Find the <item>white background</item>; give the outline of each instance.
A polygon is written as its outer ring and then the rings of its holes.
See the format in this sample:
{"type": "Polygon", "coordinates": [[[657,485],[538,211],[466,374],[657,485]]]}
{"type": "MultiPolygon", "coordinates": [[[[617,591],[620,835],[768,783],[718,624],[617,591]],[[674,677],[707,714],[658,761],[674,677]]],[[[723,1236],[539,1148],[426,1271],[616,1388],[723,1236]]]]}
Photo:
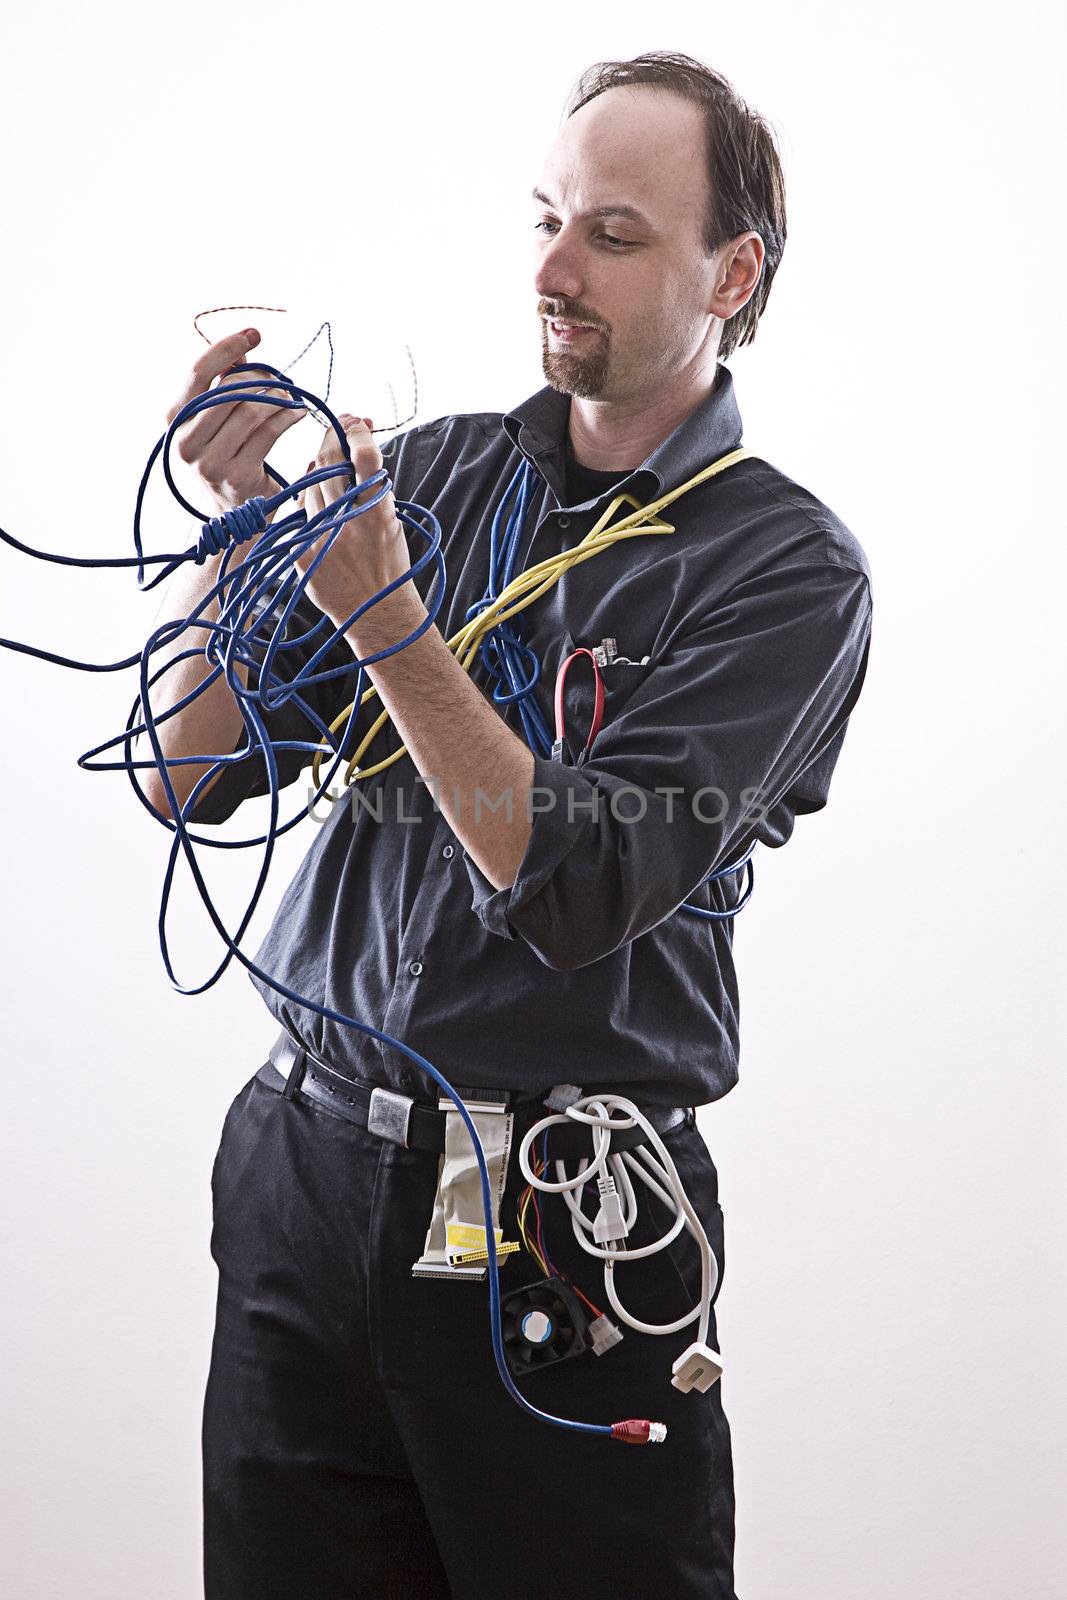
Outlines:
{"type": "MultiPolygon", "coordinates": [[[[1059,782],[1052,745],[1062,719],[1061,435],[1063,229],[1058,7],[767,3],[752,9],[680,4],[314,6],[188,4],[163,10],[106,3],[7,9],[0,33],[4,213],[0,524],[29,543],[70,553],[128,554],[136,483],[199,342],[190,321],[199,309],[241,301],[291,308],[262,353],[284,365],[328,315],[338,348],[333,404],[385,416],[385,383],[407,400],[404,342],[417,358],[422,421],[454,410],[507,409],[541,385],[527,196],[573,80],[592,60],[681,48],[723,71],[778,130],[788,183],[789,243],[755,344],[731,359],[748,445],[824,499],[863,542],[874,568],[875,630],[870,672],[824,814],[801,820],[789,849],[760,858],[758,892],[736,931],[744,1010],[741,1084],[700,1118],[721,1177],[728,1259],[718,1313],[737,1482],[737,1590],[744,1600],[1053,1600],[1063,1572],[1064,1099],[1055,982],[1063,967],[1059,782]]],[[[83,773],[75,757],[120,729],[134,693],[133,676],[91,677],[1,651],[4,778],[3,1524],[0,1587],[20,1599],[187,1600],[200,1591],[199,1427],[214,1305],[208,1180],[223,1114],[275,1035],[268,1013],[239,969],[198,999],[170,988],[156,946],[155,913],[166,842],[119,775],[83,773]]],[[[157,608],[129,573],[70,573],[0,548],[0,633],[101,662],[136,651],[157,608]]],[[[176,920],[180,975],[201,982],[220,950],[192,910],[176,920]]],[[[156,478],[148,503],[153,547],[195,536],[156,478]]],[[[275,459],[286,473],[315,453],[319,430],[305,422],[275,459]]],[[[554,1549],[578,1552],[578,1528],[545,1530],[554,1549]]],[[[277,865],[274,903],[308,836],[277,865]]],[[[295,375],[321,381],[317,352],[295,375]]]]}

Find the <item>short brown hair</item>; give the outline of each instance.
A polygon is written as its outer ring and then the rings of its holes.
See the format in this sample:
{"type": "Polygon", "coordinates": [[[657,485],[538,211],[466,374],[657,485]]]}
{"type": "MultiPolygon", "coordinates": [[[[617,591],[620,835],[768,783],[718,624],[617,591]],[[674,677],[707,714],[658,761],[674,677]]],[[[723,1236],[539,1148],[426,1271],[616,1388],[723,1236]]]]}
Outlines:
{"type": "Polygon", "coordinates": [[[766,251],[758,284],[746,304],[724,324],[717,356],[724,361],[737,346],[752,342],[785,246],[786,222],[784,178],[775,136],[769,124],[742,100],[725,77],[685,54],[658,51],[645,53],[629,60],[600,62],[585,70],[573,89],[565,110],[566,118],[603,92],[616,87],[647,85],[669,91],[705,107],[710,198],[704,228],[705,248],[709,254],[747,230],[759,233],[766,251]]]}

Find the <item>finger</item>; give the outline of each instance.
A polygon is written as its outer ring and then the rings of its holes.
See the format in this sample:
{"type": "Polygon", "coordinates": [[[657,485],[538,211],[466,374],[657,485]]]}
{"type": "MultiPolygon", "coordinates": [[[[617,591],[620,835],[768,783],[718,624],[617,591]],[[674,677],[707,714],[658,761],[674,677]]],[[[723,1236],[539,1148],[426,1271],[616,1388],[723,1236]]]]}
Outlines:
{"type": "MultiPolygon", "coordinates": [[[[323,511],[325,503],[323,498],[322,485],[312,484],[302,491],[298,502],[305,510],[307,523],[311,522],[323,511]]],[[[328,534],[324,534],[318,538],[302,553],[294,557],[295,564],[301,571],[306,571],[324,543],[328,534]]],[[[318,459],[308,464],[307,472],[313,471],[322,463],[318,459]]]]}
{"type": "MultiPolygon", "coordinates": [[[[338,471],[331,477],[323,480],[320,486],[324,496],[324,503],[328,504],[337,499],[351,486],[347,455],[339,443],[335,429],[330,425],[325,428],[315,467],[337,467],[344,463],[345,472],[338,471]]],[[[337,416],[343,429],[350,419],[347,414],[337,416]]]]}
{"type": "Polygon", "coordinates": [[[300,421],[308,414],[306,406],[298,408],[261,405],[248,405],[241,408],[248,416],[244,421],[235,413],[212,442],[204,459],[204,471],[210,472],[216,460],[220,463],[233,461],[232,474],[237,482],[253,482],[274,445],[285,431],[300,421]]]}
{"type": "Polygon", "coordinates": [[[351,474],[354,468],[357,483],[378,472],[382,464],[381,455],[369,434],[369,419],[358,418],[348,413],[339,413],[337,419],[344,430],[348,456],[342,451],[333,426],[326,427],[315,467],[337,466],[344,462],[347,470],[343,473],[339,472],[332,478],[325,479],[315,488],[321,495],[321,504],[328,505],[340,498],[351,486],[351,474]]]}
{"type": "Polygon", "coordinates": [[[256,329],[249,329],[228,336],[213,344],[195,361],[176,403],[166,414],[168,426],[180,410],[194,398],[208,389],[213,379],[237,362],[243,361],[249,351],[259,343],[260,335],[256,329]]]}
{"type": "MultiPolygon", "coordinates": [[[[358,484],[364,483],[381,471],[383,464],[382,454],[371,432],[372,418],[346,417],[344,421],[346,429],[346,435],[358,484]]],[[[357,501],[362,497],[357,495],[357,501]]]]}
{"type": "Polygon", "coordinates": [[[251,382],[261,371],[264,381],[250,388],[234,390],[235,398],[232,403],[219,403],[205,408],[178,430],[178,451],[183,460],[200,463],[208,474],[219,464],[232,460],[244,444],[264,421],[265,416],[287,415],[286,409],[256,400],[255,395],[270,393],[281,398],[289,398],[288,393],[273,376],[260,368],[231,375],[229,370],[220,375],[218,389],[230,382],[238,383],[251,382]]]}
{"type": "MultiPolygon", "coordinates": [[[[301,508],[305,507],[307,497],[310,491],[310,487],[306,486],[300,492],[296,500],[296,505],[301,508]]],[[[315,460],[312,460],[304,470],[302,476],[306,477],[314,471],[316,466],[315,460]]]]}
{"type": "MultiPolygon", "coordinates": [[[[251,397],[267,392],[280,393],[276,379],[262,369],[234,373],[232,364],[217,377],[215,389],[223,388],[230,382],[251,382],[261,372],[264,380],[253,388],[234,389],[235,400],[204,407],[179,426],[174,435],[178,456],[189,464],[200,466],[210,481],[219,464],[231,461],[241,446],[262,421],[265,412],[275,413],[279,408],[265,405],[251,397]]],[[[210,392],[205,388],[200,393],[210,392]]]]}
{"type": "MultiPolygon", "coordinates": [[[[325,428],[318,456],[309,470],[345,464],[346,470],[309,487],[303,497],[309,522],[339,499],[350,486],[350,469],[332,424],[325,428]]],[[[307,568],[323,546],[330,533],[329,529],[301,555],[298,563],[303,569],[307,568]]],[[[357,421],[350,414],[342,413],[336,418],[346,433],[346,443],[350,443],[347,430],[357,421]]]]}

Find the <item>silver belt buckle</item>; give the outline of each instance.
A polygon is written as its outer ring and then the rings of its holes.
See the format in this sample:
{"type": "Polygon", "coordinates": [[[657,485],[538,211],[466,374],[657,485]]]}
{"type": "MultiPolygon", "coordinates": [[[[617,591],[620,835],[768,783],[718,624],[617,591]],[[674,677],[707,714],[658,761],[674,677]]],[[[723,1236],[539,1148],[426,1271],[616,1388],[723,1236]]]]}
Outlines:
{"type": "Polygon", "coordinates": [[[376,1086],[371,1093],[368,1115],[368,1130],[403,1147],[408,1148],[408,1135],[411,1111],[414,1104],[413,1098],[376,1086]]]}

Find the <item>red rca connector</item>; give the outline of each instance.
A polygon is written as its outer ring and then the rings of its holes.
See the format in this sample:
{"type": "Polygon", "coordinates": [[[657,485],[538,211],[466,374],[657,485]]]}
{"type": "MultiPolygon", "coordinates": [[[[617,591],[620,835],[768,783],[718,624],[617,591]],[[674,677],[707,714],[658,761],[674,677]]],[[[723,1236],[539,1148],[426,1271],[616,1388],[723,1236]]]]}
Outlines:
{"type": "Polygon", "coordinates": [[[665,1423],[640,1419],[630,1419],[612,1424],[611,1437],[617,1441],[641,1445],[652,1443],[659,1443],[665,1440],[667,1430],[665,1423]]]}

